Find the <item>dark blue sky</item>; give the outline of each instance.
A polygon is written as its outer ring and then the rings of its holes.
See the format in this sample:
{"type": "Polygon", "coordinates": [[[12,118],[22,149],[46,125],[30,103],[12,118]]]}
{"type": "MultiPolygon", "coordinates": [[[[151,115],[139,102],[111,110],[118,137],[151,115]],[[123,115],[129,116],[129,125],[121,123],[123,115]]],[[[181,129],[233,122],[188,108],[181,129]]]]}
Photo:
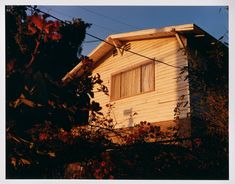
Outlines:
{"type": "MultiPolygon", "coordinates": [[[[73,17],[80,18],[86,22],[94,24],[87,31],[87,32],[103,39],[105,39],[108,35],[117,33],[133,31],[137,30],[155,28],[159,28],[172,25],[178,25],[183,24],[194,23],[203,29],[216,38],[218,38],[225,34],[228,29],[228,13],[225,7],[213,6],[39,6],[39,10],[40,9],[49,13],[61,19],[66,20],[71,20],[73,17]]],[[[89,42],[95,40],[95,39],[88,36],[87,35],[86,40],[83,44],[83,50],[82,54],[86,55],[90,53],[100,42],[89,42]]],[[[224,37],[225,41],[227,41],[229,37],[224,37]]]]}

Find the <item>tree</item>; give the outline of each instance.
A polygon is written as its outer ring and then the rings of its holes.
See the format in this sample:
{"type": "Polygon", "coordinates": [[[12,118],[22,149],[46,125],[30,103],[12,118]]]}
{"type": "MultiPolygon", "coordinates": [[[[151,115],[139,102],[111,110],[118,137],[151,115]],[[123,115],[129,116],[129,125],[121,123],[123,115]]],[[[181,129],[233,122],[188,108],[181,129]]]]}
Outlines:
{"type": "MultiPolygon", "coordinates": [[[[86,30],[90,25],[84,22],[80,19],[74,19],[71,21],[62,22],[51,20],[48,14],[41,13],[35,7],[15,6],[6,6],[6,13],[6,95],[6,112],[7,158],[7,177],[46,177],[47,174],[56,175],[56,173],[45,173],[57,165],[61,168],[70,160],[69,154],[74,155],[82,142],[89,133],[84,132],[79,141],[75,135],[73,138],[72,128],[76,126],[80,126],[88,122],[88,110],[98,114],[101,108],[98,103],[91,100],[93,97],[93,89],[95,84],[100,84],[103,91],[106,90],[99,75],[95,76],[91,76],[91,72],[86,69],[91,67],[92,61],[85,57],[81,56],[81,44],[85,37],[86,30]],[[63,84],[60,79],[72,68],[81,61],[86,72],[82,77],[68,84],[63,84]],[[71,153],[68,149],[73,147],[78,147],[71,153]],[[61,154],[68,155],[68,158],[61,159],[61,154]],[[30,15],[25,12],[28,10],[32,10],[30,15]]],[[[87,145],[89,148],[89,140],[87,145]]]]}

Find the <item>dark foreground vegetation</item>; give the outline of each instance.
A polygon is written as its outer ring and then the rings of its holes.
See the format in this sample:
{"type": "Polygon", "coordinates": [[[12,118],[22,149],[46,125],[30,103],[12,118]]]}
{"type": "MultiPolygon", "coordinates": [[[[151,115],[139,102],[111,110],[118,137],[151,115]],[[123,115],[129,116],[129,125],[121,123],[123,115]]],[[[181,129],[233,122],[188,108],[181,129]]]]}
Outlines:
{"type": "Polygon", "coordinates": [[[193,150],[176,145],[162,145],[155,143],[137,143],[127,146],[119,146],[107,149],[104,148],[103,145],[96,143],[81,142],[69,147],[65,147],[61,153],[57,153],[56,157],[50,158],[46,156],[37,156],[38,163],[31,164],[24,166],[13,167],[13,165],[8,165],[7,172],[8,178],[27,178],[38,179],[42,178],[61,179],[65,178],[90,179],[204,179],[220,179],[224,180],[228,179],[228,158],[226,153],[218,145],[215,139],[211,138],[208,142],[210,146],[201,145],[193,150]]]}

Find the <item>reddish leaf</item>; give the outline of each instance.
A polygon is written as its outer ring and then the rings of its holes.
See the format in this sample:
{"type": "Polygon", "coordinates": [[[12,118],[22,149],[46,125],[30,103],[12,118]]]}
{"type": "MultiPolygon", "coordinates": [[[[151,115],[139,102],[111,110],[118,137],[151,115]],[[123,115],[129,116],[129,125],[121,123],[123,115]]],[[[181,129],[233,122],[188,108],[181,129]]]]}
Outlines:
{"type": "Polygon", "coordinates": [[[101,170],[100,169],[96,169],[95,172],[96,174],[100,173],[101,170]]]}
{"type": "Polygon", "coordinates": [[[103,161],[99,164],[103,167],[105,167],[106,163],[103,161]]]}
{"type": "Polygon", "coordinates": [[[34,28],[32,24],[28,24],[28,30],[30,34],[35,34],[37,31],[35,27],[34,28]]]}
{"type": "Polygon", "coordinates": [[[54,27],[58,29],[60,26],[60,22],[58,21],[54,21],[54,27]]]}
{"type": "Polygon", "coordinates": [[[48,152],[48,155],[51,157],[55,157],[56,156],[55,152],[50,152],[52,151],[48,152]]]}
{"type": "Polygon", "coordinates": [[[63,130],[64,131],[59,132],[58,139],[62,141],[62,142],[66,142],[70,139],[69,138],[68,132],[63,130]]]}
{"type": "Polygon", "coordinates": [[[109,172],[105,167],[104,171],[103,171],[105,175],[109,173],[109,172]]]}
{"type": "Polygon", "coordinates": [[[30,165],[31,164],[29,160],[21,158],[20,160],[19,160],[22,165],[30,165]]]}
{"type": "Polygon", "coordinates": [[[7,73],[11,73],[14,69],[16,62],[15,58],[14,60],[10,60],[7,64],[7,73]]]}
{"type": "Polygon", "coordinates": [[[11,157],[11,164],[15,167],[16,167],[17,161],[15,157],[11,157]]]}
{"type": "Polygon", "coordinates": [[[39,140],[42,141],[47,140],[48,139],[48,135],[45,133],[40,133],[39,136],[39,140]]]}
{"type": "Polygon", "coordinates": [[[52,21],[48,21],[45,26],[44,30],[48,35],[50,32],[50,30],[52,30],[54,26],[54,22],[52,21]]]}
{"type": "Polygon", "coordinates": [[[201,139],[199,138],[195,138],[194,141],[194,142],[198,147],[201,143],[201,139]]]}
{"type": "Polygon", "coordinates": [[[48,40],[47,36],[44,36],[44,42],[45,44],[48,40]]]}
{"type": "Polygon", "coordinates": [[[31,21],[36,25],[38,29],[42,30],[43,29],[44,21],[43,17],[40,15],[34,15],[31,17],[31,21]]]}
{"type": "Polygon", "coordinates": [[[54,102],[52,100],[48,100],[48,104],[50,105],[54,105],[54,102]]]}
{"type": "Polygon", "coordinates": [[[110,174],[109,179],[113,179],[115,178],[111,175],[110,174]]]}
{"type": "Polygon", "coordinates": [[[50,37],[51,39],[56,41],[57,40],[61,39],[61,35],[57,33],[58,34],[52,34],[50,37]]]}

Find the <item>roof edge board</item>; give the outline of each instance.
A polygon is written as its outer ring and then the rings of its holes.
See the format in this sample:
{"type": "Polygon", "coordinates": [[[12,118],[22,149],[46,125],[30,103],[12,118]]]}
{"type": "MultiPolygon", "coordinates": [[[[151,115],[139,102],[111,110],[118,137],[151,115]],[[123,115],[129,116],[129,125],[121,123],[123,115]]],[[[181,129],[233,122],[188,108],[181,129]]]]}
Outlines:
{"type": "Polygon", "coordinates": [[[90,53],[87,55],[90,57],[93,55],[102,48],[105,47],[107,47],[108,43],[112,44],[111,40],[115,39],[116,40],[121,40],[126,38],[130,38],[132,37],[148,35],[153,34],[151,35],[157,34],[163,32],[170,32],[174,30],[175,31],[190,31],[194,30],[195,26],[194,24],[183,24],[185,25],[171,26],[170,26],[158,29],[151,29],[136,31],[126,33],[114,34],[109,36],[104,40],[109,43],[102,42],[90,53]]]}
{"type": "Polygon", "coordinates": [[[123,33],[111,35],[109,36],[113,39],[122,39],[128,37],[133,37],[141,35],[143,36],[144,35],[155,34],[163,32],[170,32],[174,30],[177,31],[189,31],[194,30],[194,24],[184,24],[186,25],[171,26],[165,27],[158,29],[151,29],[136,31],[125,33],[123,33]]]}
{"type": "Polygon", "coordinates": [[[108,46],[112,47],[111,46],[111,45],[108,44],[112,44],[111,39],[111,38],[109,35],[105,40],[100,43],[93,51],[88,54],[88,58],[89,57],[95,53],[96,52],[103,47],[108,46]]]}

